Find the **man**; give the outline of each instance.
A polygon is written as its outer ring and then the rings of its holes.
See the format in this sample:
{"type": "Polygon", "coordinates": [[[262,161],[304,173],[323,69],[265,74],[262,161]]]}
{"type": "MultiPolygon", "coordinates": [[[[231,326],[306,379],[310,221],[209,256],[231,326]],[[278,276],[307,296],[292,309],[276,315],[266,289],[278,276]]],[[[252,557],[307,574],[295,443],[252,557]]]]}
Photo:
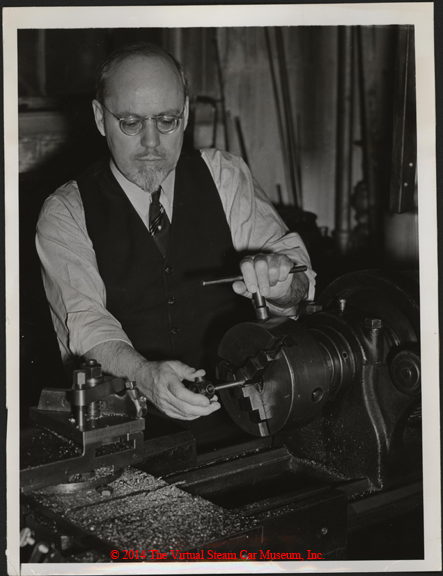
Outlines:
{"type": "Polygon", "coordinates": [[[215,360],[217,344],[226,329],[250,315],[251,306],[247,299],[258,290],[266,297],[274,314],[295,315],[297,302],[313,296],[314,274],[305,248],[298,234],[289,234],[240,158],[213,149],[182,156],[183,135],[190,115],[186,81],[180,65],[171,55],[156,46],[144,43],[116,51],[99,68],[97,74],[97,97],[92,104],[98,130],[106,138],[111,158],[96,164],[76,179],[59,188],[44,204],[37,228],[37,247],[42,264],[45,287],[64,363],[76,357],[95,358],[106,373],[135,380],[147,399],[172,419],[193,420],[219,410],[219,402],[191,392],[181,383],[203,375],[215,360]],[[239,273],[239,263],[244,280],[227,286],[201,288],[201,279],[239,273]],[[288,274],[294,263],[308,265],[307,274],[288,274]],[[249,254],[240,263],[242,252],[249,254]]]}

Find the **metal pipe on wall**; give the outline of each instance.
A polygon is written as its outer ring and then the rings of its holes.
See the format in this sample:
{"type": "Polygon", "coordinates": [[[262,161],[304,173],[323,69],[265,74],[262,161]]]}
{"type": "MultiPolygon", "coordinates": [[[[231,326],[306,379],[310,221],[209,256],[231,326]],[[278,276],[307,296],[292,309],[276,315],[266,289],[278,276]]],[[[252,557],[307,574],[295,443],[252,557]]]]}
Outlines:
{"type": "Polygon", "coordinates": [[[46,96],[46,82],[47,78],[46,67],[46,30],[37,30],[37,70],[38,78],[39,96],[46,96]]]}
{"type": "Polygon", "coordinates": [[[349,250],[350,224],[350,200],[352,189],[352,161],[353,137],[353,28],[349,26],[341,26],[338,30],[338,79],[337,102],[337,145],[336,168],[336,187],[335,240],[338,253],[343,256],[347,254],[349,250]]]}
{"type": "Polygon", "coordinates": [[[368,196],[368,244],[377,252],[383,249],[382,213],[380,199],[380,170],[377,147],[379,143],[376,133],[376,90],[372,73],[374,56],[375,30],[368,27],[357,26],[356,31],[356,45],[358,52],[358,82],[363,153],[363,177],[366,184],[368,196]]]}
{"type": "MultiPolygon", "coordinates": [[[[264,29],[267,53],[269,62],[273,91],[277,121],[277,125],[281,148],[283,165],[286,183],[286,188],[291,188],[292,184],[289,167],[290,159],[288,159],[288,148],[286,140],[286,136],[283,123],[283,116],[280,101],[279,89],[274,65],[270,34],[270,29],[265,27],[264,29]]],[[[280,204],[283,204],[283,198],[280,184],[277,186],[277,192],[280,204]]],[[[292,195],[295,196],[295,192],[292,188],[292,195]]]]}
{"type": "Polygon", "coordinates": [[[292,191],[294,203],[297,208],[302,208],[302,202],[300,184],[297,180],[296,166],[297,162],[297,154],[299,153],[294,130],[294,125],[292,113],[292,104],[289,87],[289,82],[283,37],[282,28],[275,27],[275,35],[279,66],[280,77],[280,81],[282,89],[282,97],[283,103],[284,119],[286,126],[289,164],[292,191]]]}
{"type": "Polygon", "coordinates": [[[229,142],[228,123],[227,118],[226,105],[224,87],[224,82],[221,64],[218,42],[218,35],[216,29],[213,36],[214,51],[217,73],[219,85],[220,94],[220,98],[219,100],[221,104],[222,120],[223,124],[225,145],[225,150],[230,151],[229,142]]]}
{"type": "Polygon", "coordinates": [[[174,28],[169,30],[165,41],[166,47],[174,56],[179,62],[183,62],[183,32],[181,28],[174,28]]]}

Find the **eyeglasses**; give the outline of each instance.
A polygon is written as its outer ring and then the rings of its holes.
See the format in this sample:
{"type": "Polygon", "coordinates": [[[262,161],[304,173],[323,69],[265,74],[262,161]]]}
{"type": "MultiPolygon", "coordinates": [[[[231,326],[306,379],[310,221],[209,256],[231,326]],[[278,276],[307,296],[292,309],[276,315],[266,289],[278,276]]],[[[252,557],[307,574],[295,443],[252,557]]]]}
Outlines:
{"type": "Polygon", "coordinates": [[[170,115],[166,115],[151,117],[141,117],[136,115],[132,115],[124,117],[118,117],[102,104],[100,105],[119,121],[119,126],[123,133],[131,136],[139,134],[144,127],[147,120],[154,120],[157,130],[162,134],[170,134],[174,132],[178,129],[180,122],[184,115],[184,108],[180,116],[170,115]]]}

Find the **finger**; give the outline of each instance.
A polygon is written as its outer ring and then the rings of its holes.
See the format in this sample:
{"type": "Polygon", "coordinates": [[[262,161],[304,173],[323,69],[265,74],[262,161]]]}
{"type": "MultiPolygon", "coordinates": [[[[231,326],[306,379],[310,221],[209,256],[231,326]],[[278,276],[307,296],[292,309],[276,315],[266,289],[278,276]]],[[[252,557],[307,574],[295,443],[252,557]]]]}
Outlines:
{"type": "Polygon", "coordinates": [[[185,387],[180,381],[176,383],[170,383],[169,388],[170,393],[180,402],[184,402],[188,404],[193,406],[197,406],[205,408],[209,406],[210,402],[206,396],[202,394],[192,392],[185,387]]]}
{"type": "Polygon", "coordinates": [[[180,418],[187,419],[194,419],[199,417],[206,416],[218,410],[221,406],[219,402],[209,403],[207,407],[203,408],[199,406],[194,406],[184,402],[179,402],[170,407],[170,410],[177,414],[180,418]]]}
{"type": "Polygon", "coordinates": [[[165,394],[158,398],[157,405],[163,412],[172,417],[183,419],[192,419],[208,415],[217,410],[222,406],[217,402],[212,403],[205,397],[198,394],[191,394],[196,397],[200,396],[207,401],[207,406],[205,407],[193,405],[178,399],[174,394],[167,390],[164,390],[165,394]]]}
{"type": "Polygon", "coordinates": [[[184,415],[197,416],[203,416],[208,415],[221,407],[218,401],[212,402],[205,396],[201,394],[196,394],[187,390],[180,382],[175,385],[170,386],[171,395],[170,400],[171,404],[184,415]]]}
{"type": "Polygon", "coordinates": [[[192,376],[193,380],[194,381],[197,377],[201,377],[205,376],[206,372],[204,369],[198,369],[197,371],[196,369],[192,376]]]}
{"type": "Polygon", "coordinates": [[[176,374],[180,380],[187,380],[194,381],[195,378],[199,377],[203,377],[206,373],[204,369],[200,369],[198,370],[183,363],[179,361],[170,361],[166,363],[169,365],[169,366],[176,374]]]}
{"type": "Polygon", "coordinates": [[[241,271],[243,275],[243,280],[247,290],[252,294],[258,291],[258,283],[255,269],[254,258],[248,257],[242,261],[240,265],[241,271]]]}
{"type": "Polygon", "coordinates": [[[284,269],[281,268],[280,262],[278,258],[270,258],[268,261],[268,272],[269,284],[271,287],[275,286],[278,282],[283,280],[284,274],[284,269]]]}
{"type": "Polygon", "coordinates": [[[175,410],[173,410],[169,407],[165,407],[161,409],[166,415],[174,419],[178,419],[184,421],[190,421],[195,420],[200,417],[198,416],[186,415],[182,413],[175,410]]]}
{"type": "Polygon", "coordinates": [[[186,367],[187,369],[183,371],[184,375],[184,379],[191,381],[194,381],[196,378],[205,376],[206,373],[204,369],[197,369],[190,367],[186,367]]]}
{"type": "Polygon", "coordinates": [[[234,291],[235,292],[240,295],[248,297],[248,298],[252,298],[252,294],[249,293],[244,282],[242,281],[235,281],[232,286],[234,291]]]}
{"type": "Polygon", "coordinates": [[[279,273],[278,282],[283,282],[287,280],[289,276],[290,271],[294,264],[293,263],[290,259],[285,256],[284,256],[279,259],[278,265],[279,273]]]}
{"type": "Polygon", "coordinates": [[[270,292],[270,287],[269,268],[268,263],[266,257],[256,257],[254,262],[255,268],[255,272],[257,279],[258,283],[258,287],[261,295],[265,297],[269,296],[270,292]]]}
{"type": "Polygon", "coordinates": [[[208,410],[208,412],[203,414],[191,414],[185,411],[179,411],[170,407],[166,407],[163,411],[169,416],[176,419],[185,420],[191,421],[192,420],[209,415],[213,412],[217,410],[221,407],[220,404],[211,405],[211,410],[208,410]]]}

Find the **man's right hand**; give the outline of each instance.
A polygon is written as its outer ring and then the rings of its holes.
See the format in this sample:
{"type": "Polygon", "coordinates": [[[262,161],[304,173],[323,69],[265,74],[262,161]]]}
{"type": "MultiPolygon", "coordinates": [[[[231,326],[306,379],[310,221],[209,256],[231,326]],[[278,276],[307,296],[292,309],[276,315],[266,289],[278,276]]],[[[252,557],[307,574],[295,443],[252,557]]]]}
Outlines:
{"type": "Polygon", "coordinates": [[[205,376],[205,370],[196,370],[178,361],[164,361],[162,362],[147,362],[140,371],[140,376],[137,381],[137,385],[150,401],[165,414],[173,418],[184,420],[193,420],[202,416],[206,416],[219,409],[220,405],[215,396],[210,400],[204,395],[191,392],[183,385],[182,380],[194,381],[198,377],[205,376]]]}
{"type": "Polygon", "coordinates": [[[85,359],[95,359],[100,363],[105,373],[135,381],[138,388],[156,407],[170,417],[185,420],[193,420],[201,416],[207,416],[221,407],[215,396],[210,400],[204,395],[191,392],[183,385],[182,380],[194,381],[196,377],[204,376],[205,370],[196,370],[178,361],[151,362],[147,360],[137,352],[127,343],[123,341],[116,340],[101,343],[88,350],[84,355],[85,359]]]}

